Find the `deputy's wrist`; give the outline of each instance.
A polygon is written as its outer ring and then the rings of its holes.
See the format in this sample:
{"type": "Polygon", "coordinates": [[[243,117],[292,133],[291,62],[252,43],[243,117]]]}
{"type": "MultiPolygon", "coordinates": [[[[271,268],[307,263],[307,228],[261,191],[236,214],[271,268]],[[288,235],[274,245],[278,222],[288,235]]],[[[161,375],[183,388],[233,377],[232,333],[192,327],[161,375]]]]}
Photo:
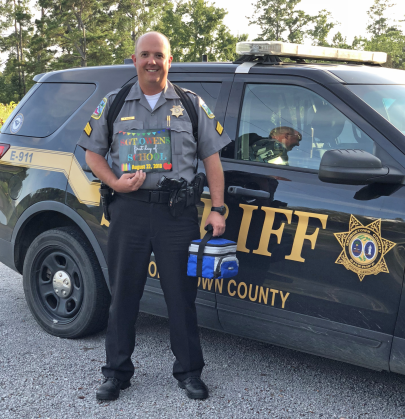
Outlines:
{"type": "Polygon", "coordinates": [[[211,212],[216,212],[223,216],[225,215],[226,211],[226,207],[223,205],[219,206],[212,206],[211,208],[211,212]]]}

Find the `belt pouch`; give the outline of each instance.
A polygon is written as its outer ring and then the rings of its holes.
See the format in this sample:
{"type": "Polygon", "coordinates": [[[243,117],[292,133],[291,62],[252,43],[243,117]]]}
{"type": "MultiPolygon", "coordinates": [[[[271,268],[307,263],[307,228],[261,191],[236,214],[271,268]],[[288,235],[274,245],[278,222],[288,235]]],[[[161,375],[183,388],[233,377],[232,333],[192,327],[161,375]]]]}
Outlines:
{"type": "Polygon", "coordinates": [[[187,270],[187,275],[207,278],[212,279],[231,278],[237,275],[239,266],[239,262],[236,256],[236,249],[237,245],[235,242],[221,238],[212,238],[212,231],[208,231],[203,239],[192,241],[189,247],[189,254],[187,270]]]}

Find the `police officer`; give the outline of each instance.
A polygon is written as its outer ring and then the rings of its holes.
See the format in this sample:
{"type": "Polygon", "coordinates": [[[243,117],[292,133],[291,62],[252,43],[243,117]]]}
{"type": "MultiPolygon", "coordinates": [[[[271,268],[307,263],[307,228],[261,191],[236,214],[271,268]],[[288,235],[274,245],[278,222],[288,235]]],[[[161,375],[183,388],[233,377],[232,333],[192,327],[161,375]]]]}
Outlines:
{"type": "Polygon", "coordinates": [[[157,184],[163,174],[172,179],[184,178],[190,183],[195,176],[193,163],[198,149],[198,157],[204,162],[213,208],[205,223],[213,226],[214,236],[222,235],[225,229],[224,210],[224,176],[218,152],[231,141],[204,101],[192,92],[187,92],[198,114],[198,147],[192,132],[191,120],[167,76],[172,60],[168,38],[158,32],[151,32],[139,38],[132,59],[137,70],[138,80],[131,89],[119,114],[114,123],[114,133],[111,147],[112,171],[105,160],[108,149],[108,136],[107,117],[109,109],[119,89],[108,94],[96,109],[78,144],[86,150],[86,161],[94,174],[115,191],[114,199],[109,209],[111,218],[108,240],[108,266],[112,297],[106,339],[106,365],[101,368],[106,379],[95,394],[99,400],[113,400],[119,397],[120,390],[129,387],[134,368],[131,358],[135,343],[135,324],[146,279],[151,252],[154,252],[169,316],[171,347],[176,359],[173,368],[173,375],[191,399],[204,399],[208,397],[208,389],[200,378],[204,363],[198,332],[195,302],[197,291],[197,277],[187,277],[188,246],[192,239],[200,238],[196,205],[188,205],[181,216],[175,217],[169,212],[167,192],[157,190],[157,184]],[[151,137],[145,141],[148,132],[151,137]]]}
{"type": "Polygon", "coordinates": [[[288,165],[288,152],[292,150],[294,147],[299,146],[302,137],[300,133],[292,128],[285,126],[281,126],[273,129],[270,133],[269,138],[263,138],[254,134],[251,139],[252,143],[250,147],[250,159],[252,160],[275,164],[288,165]]]}

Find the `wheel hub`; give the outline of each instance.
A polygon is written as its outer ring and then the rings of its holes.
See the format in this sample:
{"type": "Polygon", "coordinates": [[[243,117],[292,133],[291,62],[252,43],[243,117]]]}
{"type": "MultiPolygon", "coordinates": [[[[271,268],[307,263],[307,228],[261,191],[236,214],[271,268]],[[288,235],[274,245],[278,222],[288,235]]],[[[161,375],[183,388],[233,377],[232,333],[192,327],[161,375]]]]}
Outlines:
{"type": "Polygon", "coordinates": [[[73,288],[72,286],[72,282],[68,274],[64,271],[59,271],[57,272],[56,272],[53,278],[53,285],[54,291],[58,297],[65,299],[68,298],[72,293],[73,288]]]}

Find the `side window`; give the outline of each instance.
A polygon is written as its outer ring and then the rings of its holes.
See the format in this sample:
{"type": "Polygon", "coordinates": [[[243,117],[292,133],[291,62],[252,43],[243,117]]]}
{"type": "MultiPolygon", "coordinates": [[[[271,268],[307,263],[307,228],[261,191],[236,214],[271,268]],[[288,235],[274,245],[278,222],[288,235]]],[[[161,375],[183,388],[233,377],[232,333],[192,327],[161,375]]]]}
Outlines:
{"type": "Polygon", "coordinates": [[[185,88],[192,91],[201,97],[210,109],[214,112],[218,97],[221,87],[221,83],[217,82],[206,83],[198,82],[173,82],[183,88],[185,88]]]}
{"type": "Polygon", "coordinates": [[[7,133],[14,133],[17,135],[35,137],[46,137],[50,135],[58,129],[84,102],[95,90],[95,84],[89,84],[51,83],[44,83],[39,86],[29,98],[17,111],[15,116],[4,132],[7,133]]]}
{"type": "Polygon", "coordinates": [[[247,84],[245,89],[238,136],[237,141],[237,159],[273,164],[287,165],[295,167],[318,169],[322,156],[327,150],[336,149],[360,149],[374,154],[374,142],[337,109],[324,99],[310,90],[300,87],[288,85],[254,84],[247,84]]]}

